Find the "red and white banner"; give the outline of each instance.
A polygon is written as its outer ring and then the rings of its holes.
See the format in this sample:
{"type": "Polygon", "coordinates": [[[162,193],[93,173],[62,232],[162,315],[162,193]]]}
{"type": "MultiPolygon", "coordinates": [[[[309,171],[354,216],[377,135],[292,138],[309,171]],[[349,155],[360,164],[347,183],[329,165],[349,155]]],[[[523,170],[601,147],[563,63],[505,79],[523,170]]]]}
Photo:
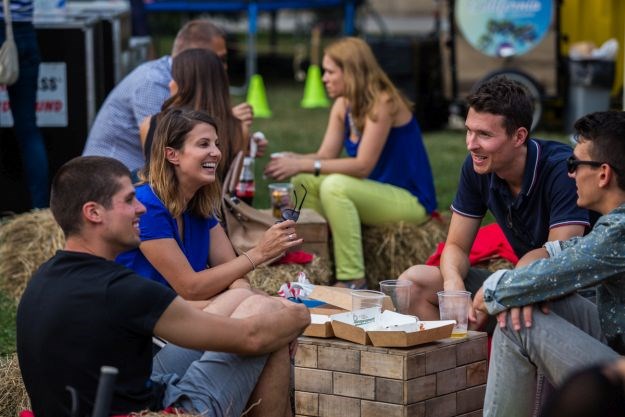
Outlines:
{"type": "MultiPolygon", "coordinates": [[[[67,74],[65,62],[46,62],[40,64],[36,105],[37,126],[41,127],[68,127],[67,102],[67,74]]],[[[0,127],[13,127],[13,118],[10,109],[10,105],[6,86],[0,84],[0,127]]]]}

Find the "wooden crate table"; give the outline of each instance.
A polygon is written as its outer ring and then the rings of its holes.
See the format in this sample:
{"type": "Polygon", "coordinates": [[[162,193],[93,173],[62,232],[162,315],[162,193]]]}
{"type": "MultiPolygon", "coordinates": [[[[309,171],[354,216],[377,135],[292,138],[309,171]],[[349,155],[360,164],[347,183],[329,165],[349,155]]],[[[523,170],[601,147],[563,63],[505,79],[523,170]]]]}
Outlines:
{"type": "Polygon", "coordinates": [[[448,339],[410,348],[381,348],[359,345],[339,339],[323,339],[303,336],[299,338],[299,346],[295,359],[295,416],[344,417],[448,417],[452,416],[475,417],[481,416],[484,398],[487,373],[487,333],[469,331],[468,337],[461,339],[448,339]]]}

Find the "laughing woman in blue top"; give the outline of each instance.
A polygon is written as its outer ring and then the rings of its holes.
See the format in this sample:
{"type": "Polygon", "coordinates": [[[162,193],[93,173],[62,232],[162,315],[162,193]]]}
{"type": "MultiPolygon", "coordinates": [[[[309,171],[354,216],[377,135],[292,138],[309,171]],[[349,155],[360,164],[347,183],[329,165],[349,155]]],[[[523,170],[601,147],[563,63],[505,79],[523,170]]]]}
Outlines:
{"type": "Polygon", "coordinates": [[[246,289],[232,292],[219,305],[224,307],[223,313],[227,314],[245,297],[251,295],[249,283],[243,277],[258,265],[277,256],[289,248],[303,242],[296,235],[293,221],[285,221],[273,226],[267,230],[258,245],[237,257],[226,234],[213,215],[219,210],[220,196],[220,187],[216,177],[217,167],[221,160],[217,127],[213,119],[204,112],[180,109],[170,109],[163,112],[156,129],[148,171],[140,173],[143,183],[136,187],[136,196],[145,206],[147,211],[139,220],[141,243],[139,248],[119,255],[117,261],[136,271],[140,275],[172,287],[179,295],[188,300],[206,300],[217,301],[214,297],[229,289],[246,289]]]}
{"type": "Polygon", "coordinates": [[[372,225],[401,221],[423,223],[437,207],[432,173],[418,123],[411,111],[411,104],[399,92],[379,66],[369,46],[359,38],[343,38],[326,48],[322,63],[324,71],[323,80],[328,94],[335,99],[323,141],[317,153],[305,155],[286,153],[282,157],[272,159],[265,171],[267,175],[280,180],[294,176],[292,180],[297,190],[302,183],[309,192],[305,206],[311,207],[327,218],[333,235],[337,285],[354,288],[366,286],[361,235],[361,223],[372,225]],[[340,158],[343,147],[348,157],[340,158]]]}

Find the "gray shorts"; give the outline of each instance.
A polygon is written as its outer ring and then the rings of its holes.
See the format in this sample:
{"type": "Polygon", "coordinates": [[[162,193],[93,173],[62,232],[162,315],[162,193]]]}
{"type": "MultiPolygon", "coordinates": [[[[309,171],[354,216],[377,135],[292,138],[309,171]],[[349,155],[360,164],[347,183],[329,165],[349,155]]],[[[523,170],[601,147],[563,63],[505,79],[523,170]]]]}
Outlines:
{"type": "MultiPolygon", "coordinates": [[[[492,272],[486,269],[480,268],[470,268],[464,280],[464,284],[467,291],[471,292],[471,297],[473,298],[475,294],[482,286],[484,282],[492,273],[492,272]]],[[[486,332],[490,335],[492,335],[497,324],[496,316],[489,316],[488,320],[484,326],[482,330],[486,332]]]]}
{"type": "Polygon", "coordinates": [[[230,353],[214,352],[203,352],[184,348],[168,343],[153,359],[153,371],[151,377],[152,381],[165,385],[163,404],[164,408],[171,406],[182,408],[186,411],[200,414],[207,417],[240,416],[244,410],[260,376],[264,368],[268,355],[253,357],[245,357],[230,353]]]}

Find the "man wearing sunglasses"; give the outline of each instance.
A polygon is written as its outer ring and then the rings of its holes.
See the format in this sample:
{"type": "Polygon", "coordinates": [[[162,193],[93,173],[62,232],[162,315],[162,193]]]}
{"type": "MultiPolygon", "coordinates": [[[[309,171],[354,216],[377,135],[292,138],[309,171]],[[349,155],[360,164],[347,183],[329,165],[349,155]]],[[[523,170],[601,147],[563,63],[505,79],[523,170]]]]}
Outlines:
{"type": "Polygon", "coordinates": [[[557,387],[570,372],[580,368],[612,360],[625,352],[625,112],[597,112],[583,117],[574,124],[578,135],[574,154],[567,162],[569,176],[576,181],[578,205],[602,214],[589,235],[558,241],[549,241],[541,250],[545,258],[521,269],[499,271],[489,277],[475,296],[473,308],[489,314],[498,314],[512,308],[524,307],[523,323],[513,317],[501,322],[494,334],[484,409],[484,416],[503,416],[510,417],[531,415],[536,373],[541,372],[557,387]],[[597,305],[576,294],[576,290],[597,285],[597,305]],[[532,315],[531,305],[551,300],[548,312],[536,310],[532,315]]]}
{"type": "MultiPolygon", "coordinates": [[[[532,100],[523,85],[503,77],[497,77],[485,83],[468,97],[469,110],[466,120],[466,142],[469,153],[462,167],[458,190],[451,207],[453,213],[445,246],[441,258],[440,268],[422,265],[412,266],[401,275],[399,279],[408,279],[415,283],[418,291],[413,291],[412,312],[424,320],[439,319],[437,290],[466,290],[474,294],[490,274],[486,269],[470,268],[469,253],[485,213],[490,210],[519,259],[518,266],[523,266],[544,255],[539,249],[548,240],[562,240],[581,235],[590,224],[587,210],[577,207],[575,185],[567,175],[566,159],[573,153],[570,147],[561,143],[530,138],[529,133],[532,122],[533,108],[532,100]]],[[[472,309],[469,318],[472,328],[480,328],[487,316],[478,317],[472,309]]],[[[486,328],[490,333],[497,323],[491,318],[486,328]]]]}

